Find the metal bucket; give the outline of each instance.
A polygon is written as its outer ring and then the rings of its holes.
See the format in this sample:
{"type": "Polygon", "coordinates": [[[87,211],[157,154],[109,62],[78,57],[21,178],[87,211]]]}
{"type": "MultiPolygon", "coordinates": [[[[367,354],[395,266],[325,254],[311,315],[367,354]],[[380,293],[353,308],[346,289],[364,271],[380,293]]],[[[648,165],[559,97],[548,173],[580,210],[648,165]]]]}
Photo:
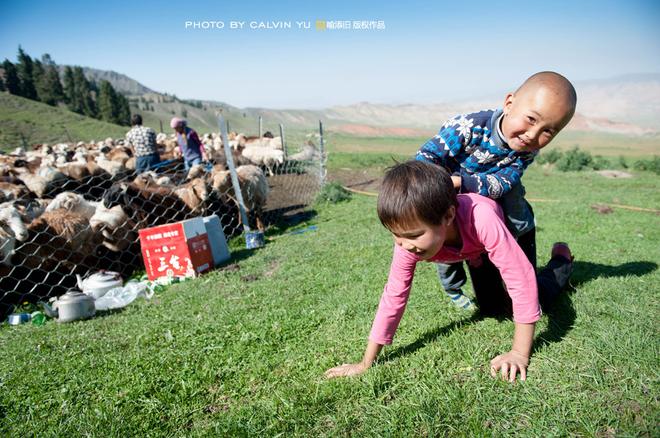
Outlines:
{"type": "Polygon", "coordinates": [[[246,243],[246,249],[254,249],[263,247],[265,243],[265,239],[263,231],[249,231],[245,233],[246,243]]]}

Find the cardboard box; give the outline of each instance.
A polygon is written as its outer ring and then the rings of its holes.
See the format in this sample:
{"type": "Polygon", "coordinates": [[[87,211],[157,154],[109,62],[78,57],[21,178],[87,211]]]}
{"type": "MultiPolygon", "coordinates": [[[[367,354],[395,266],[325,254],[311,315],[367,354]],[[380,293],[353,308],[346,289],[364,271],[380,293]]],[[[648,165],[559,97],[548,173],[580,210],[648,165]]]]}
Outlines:
{"type": "Polygon", "coordinates": [[[216,266],[230,259],[230,253],[223,230],[221,222],[217,215],[211,215],[203,218],[210,245],[214,264],[216,266]]]}
{"type": "Polygon", "coordinates": [[[147,275],[150,281],[160,277],[194,277],[213,268],[213,260],[204,222],[202,218],[195,218],[175,223],[139,230],[140,244],[147,275]]]}

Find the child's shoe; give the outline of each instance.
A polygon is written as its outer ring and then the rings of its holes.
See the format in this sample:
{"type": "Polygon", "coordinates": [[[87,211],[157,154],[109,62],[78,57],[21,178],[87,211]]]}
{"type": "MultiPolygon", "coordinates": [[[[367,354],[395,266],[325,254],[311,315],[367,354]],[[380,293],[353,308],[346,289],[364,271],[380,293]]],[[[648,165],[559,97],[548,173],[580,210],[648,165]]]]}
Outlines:
{"type": "Polygon", "coordinates": [[[561,264],[566,263],[560,271],[562,271],[562,277],[566,277],[566,282],[559,282],[564,286],[568,283],[569,279],[572,274],[573,270],[573,265],[574,257],[567,243],[563,242],[557,242],[553,244],[551,252],[551,260],[549,264],[557,257],[565,259],[565,262],[557,262],[561,264]]]}
{"type": "Polygon", "coordinates": [[[555,242],[552,247],[551,254],[551,259],[557,256],[563,257],[567,260],[572,263],[574,258],[569,247],[567,243],[563,242],[555,242]]]}
{"type": "Polygon", "coordinates": [[[446,291],[447,295],[450,297],[452,301],[456,306],[466,310],[472,310],[473,304],[469,297],[463,294],[462,290],[458,289],[460,290],[454,291],[446,291]]]}

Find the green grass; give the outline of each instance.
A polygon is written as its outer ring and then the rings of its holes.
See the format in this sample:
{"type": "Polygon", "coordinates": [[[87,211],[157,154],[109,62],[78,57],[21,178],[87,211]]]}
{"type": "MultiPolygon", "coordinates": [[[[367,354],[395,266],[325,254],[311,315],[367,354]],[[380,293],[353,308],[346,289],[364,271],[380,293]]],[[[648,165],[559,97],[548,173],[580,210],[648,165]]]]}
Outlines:
{"type": "Polygon", "coordinates": [[[321,375],[330,366],[360,359],[389,267],[392,242],[375,215],[375,198],[354,195],[352,201],[318,207],[313,222],[319,229],[294,236],[273,228],[267,247],[250,253],[239,241],[231,242],[239,271],[215,271],[199,279],[169,287],[150,301],[140,300],[129,307],[82,322],[0,328],[0,434],[8,436],[154,435],[179,436],[343,436],[348,435],[391,436],[449,435],[468,436],[623,436],[660,434],[658,309],[660,228],[657,215],[617,209],[604,216],[590,207],[596,203],[618,203],[658,209],[660,200],[656,176],[644,172],[629,180],[609,180],[592,173],[563,173],[531,167],[525,177],[529,198],[545,200],[533,203],[538,220],[539,261],[545,261],[550,244],[556,240],[570,241],[576,256],[573,291],[563,296],[553,315],[544,315],[537,327],[536,346],[526,383],[513,385],[489,378],[489,359],[510,347],[513,324],[510,320],[478,319],[455,308],[441,295],[432,265],[420,264],[408,307],[394,341],[371,371],[357,378],[327,381],[321,375]]]}
{"type": "Polygon", "coordinates": [[[0,91],[0,146],[0,150],[8,151],[20,146],[42,143],[73,142],[94,140],[99,141],[108,137],[123,138],[129,128],[104,122],[77,114],[60,107],[54,107],[0,91]]]}
{"type": "MultiPolygon", "coordinates": [[[[576,146],[593,154],[609,157],[627,156],[631,161],[640,157],[651,157],[658,154],[660,147],[660,135],[635,137],[618,134],[611,134],[596,132],[585,132],[567,131],[561,133],[545,150],[551,150],[555,148],[566,151],[576,146]]],[[[428,136],[407,137],[385,136],[376,137],[360,136],[338,133],[330,131],[326,136],[329,150],[333,152],[368,153],[385,153],[411,156],[430,138],[436,133],[430,132],[428,136]]]]}

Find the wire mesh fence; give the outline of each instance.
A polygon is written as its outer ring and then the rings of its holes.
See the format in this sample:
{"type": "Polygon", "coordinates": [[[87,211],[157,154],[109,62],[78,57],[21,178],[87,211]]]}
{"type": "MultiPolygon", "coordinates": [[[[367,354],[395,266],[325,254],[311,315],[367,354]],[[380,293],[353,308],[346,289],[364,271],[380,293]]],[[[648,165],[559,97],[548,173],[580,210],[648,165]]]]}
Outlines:
{"type": "Polygon", "coordinates": [[[225,149],[219,134],[203,136],[209,162],[185,170],[183,161],[176,156],[177,142],[170,136],[159,135],[160,165],[149,171],[137,175],[131,149],[120,141],[116,143],[110,139],[97,143],[63,143],[52,146],[36,145],[32,151],[0,156],[0,311],[3,319],[19,302],[35,302],[59,295],[76,286],[76,276],[103,269],[119,272],[124,279],[144,268],[137,230],[201,216],[218,215],[226,237],[238,236],[245,229],[237,197],[231,182],[231,161],[238,179],[248,224],[251,229],[262,229],[305,213],[315,198],[324,180],[324,156],[318,134],[311,134],[295,147],[267,133],[265,137],[242,137],[230,134],[230,148],[225,149]],[[224,150],[230,150],[234,160],[227,159],[224,150]],[[264,156],[274,155],[282,159],[264,160],[264,156]]]}

